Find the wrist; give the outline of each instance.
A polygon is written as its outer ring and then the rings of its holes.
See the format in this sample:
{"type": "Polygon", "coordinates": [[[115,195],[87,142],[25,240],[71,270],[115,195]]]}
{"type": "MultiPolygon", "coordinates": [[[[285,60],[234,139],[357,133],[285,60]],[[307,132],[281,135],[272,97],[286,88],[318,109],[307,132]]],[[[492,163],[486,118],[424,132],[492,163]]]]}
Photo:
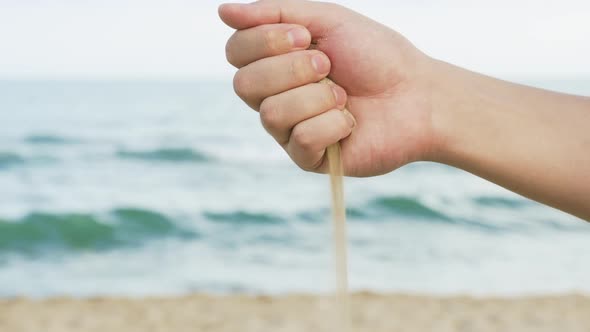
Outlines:
{"type": "Polygon", "coordinates": [[[439,60],[433,59],[431,69],[430,84],[432,143],[432,150],[429,156],[429,160],[454,166],[459,166],[461,156],[468,148],[469,143],[482,127],[481,122],[485,120],[480,111],[484,109],[487,99],[479,88],[486,82],[481,82],[478,74],[469,71],[439,60]]]}

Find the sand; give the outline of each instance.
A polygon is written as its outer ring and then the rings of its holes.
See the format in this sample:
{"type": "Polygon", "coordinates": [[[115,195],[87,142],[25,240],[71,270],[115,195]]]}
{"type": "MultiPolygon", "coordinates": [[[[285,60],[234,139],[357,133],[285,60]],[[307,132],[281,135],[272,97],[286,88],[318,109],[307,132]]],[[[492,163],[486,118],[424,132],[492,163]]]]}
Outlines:
{"type": "Polygon", "coordinates": [[[337,304],[335,305],[336,315],[331,325],[340,332],[351,332],[351,317],[349,303],[348,270],[347,247],[346,209],[344,200],[343,179],[343,168],[340,144],[334,144],[327,148],[326,154],[329,165],[331,195],[332,209],[332,216],[334,261],[336,286],[336,294],[337,304]]]}
{"type": "MultiPolygon", "coordinates": [[[[221,332],[238,331],[243,332],[258,331],[335,331],[331,325],[331,318],[334,313],[333,298],[316,296],[293,295],[278,297],[254,296],[219,296],[195,295],[178,298],[117,299],[113,298],[78,299],[64,298],[41,300],[18,299],[0,300],[0,331],[6,332],[35,331],[59,332],[109,331],[113,332],[186,331],[221,332]]],[[[439,332],[450,331],[548,331],[557,332],[579,331],[590,332],[590,297],[575,295],[548,297],[504,299],[476,299],[465,297],[454,297],[442,298],[426,296],[361,294],[352,295],[351,304],[354,331],[380,332],[385,331],[435,331],[439,332]]]]}

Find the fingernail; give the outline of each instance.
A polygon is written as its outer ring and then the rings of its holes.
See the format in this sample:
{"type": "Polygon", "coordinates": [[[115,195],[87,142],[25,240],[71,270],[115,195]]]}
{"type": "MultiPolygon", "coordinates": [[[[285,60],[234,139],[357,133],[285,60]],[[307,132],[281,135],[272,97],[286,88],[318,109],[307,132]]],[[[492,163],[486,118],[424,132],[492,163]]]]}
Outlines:
{"type": "Polygon", "coordinates": [[[297,48],[307,48],[311,38],[307,30],[303,28],[296,28],[292,29],[287,32],[287,36],[292,47],[297,48]]]}
{"type": "Polygon", "coordinates": [[[324,74],[328,73],[330,69],[330,65],[329,61],[325,55],[321,54],[318,54],[312,57],[312,64],[314,68],[318,74],[324,74]]]}
{"type": "Polygon", "coordinates": [[[342,112],[344,115],[350,127],[352,128],[356,127],[356,120],[354,117],[348,110],[344,109],[342,112]]]}
{"type": "Polygon", "coordinates": [[[331,88],[335,97],[336,105],[339,106],[344,106],[344,105],[346,101],[346,95],[345,90],[335,85],[334,84],[331,88]]]}

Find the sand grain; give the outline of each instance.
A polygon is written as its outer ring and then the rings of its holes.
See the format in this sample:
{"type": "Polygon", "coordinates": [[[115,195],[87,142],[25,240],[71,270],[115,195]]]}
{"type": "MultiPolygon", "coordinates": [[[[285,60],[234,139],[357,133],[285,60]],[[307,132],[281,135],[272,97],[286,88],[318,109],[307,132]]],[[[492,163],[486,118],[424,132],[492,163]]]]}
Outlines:
{"type": "MultiPolygon", "coordinates": [[[[281,297],[217,296],[196,295],[178,298],[119,299],[113,298],[81,299],[61,298],[36,301],[26,299],[0,300],[0,331],[21,332],[29,331],[68,332],[104,331],[119,332],[151,331],[155,332],[184,331],[220,332],[301,331],[334,331],[331,318],[334,313],[332,297],[290,295],[281,297]]],[[[381,332],[390,331],[427,332],[463,331],[574,332],[590,332],[590,298],[576,295],[549,297],[508,299],[475,299],[464,297],[443,298],[424,296],[396,295],[382,295],[363,293],[351,296],[351,311],[354,331],[381,332]]]]}

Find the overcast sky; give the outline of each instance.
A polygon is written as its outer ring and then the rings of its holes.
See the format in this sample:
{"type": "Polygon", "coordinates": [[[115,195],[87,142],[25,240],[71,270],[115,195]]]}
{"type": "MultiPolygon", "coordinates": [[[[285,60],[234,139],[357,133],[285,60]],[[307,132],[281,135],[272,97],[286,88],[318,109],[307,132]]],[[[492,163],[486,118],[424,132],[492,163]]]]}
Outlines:
{"type": "MultiPolygon", "coordinates": [[[[0,78],[230,78],[234,70],[224,61],[224,42],[231,33],[217,18],[217,6],[222,2],[211,0],[164,0],[158,1],[140,0],[0,0],[0,78]]],[[[482,72],[503,77],[590,77],[590,0],[542,1],[425,0],[403,1],[370,0],[343,0],[337,1],[399,30],[423,50],[435,57],[482,72]]]]}

